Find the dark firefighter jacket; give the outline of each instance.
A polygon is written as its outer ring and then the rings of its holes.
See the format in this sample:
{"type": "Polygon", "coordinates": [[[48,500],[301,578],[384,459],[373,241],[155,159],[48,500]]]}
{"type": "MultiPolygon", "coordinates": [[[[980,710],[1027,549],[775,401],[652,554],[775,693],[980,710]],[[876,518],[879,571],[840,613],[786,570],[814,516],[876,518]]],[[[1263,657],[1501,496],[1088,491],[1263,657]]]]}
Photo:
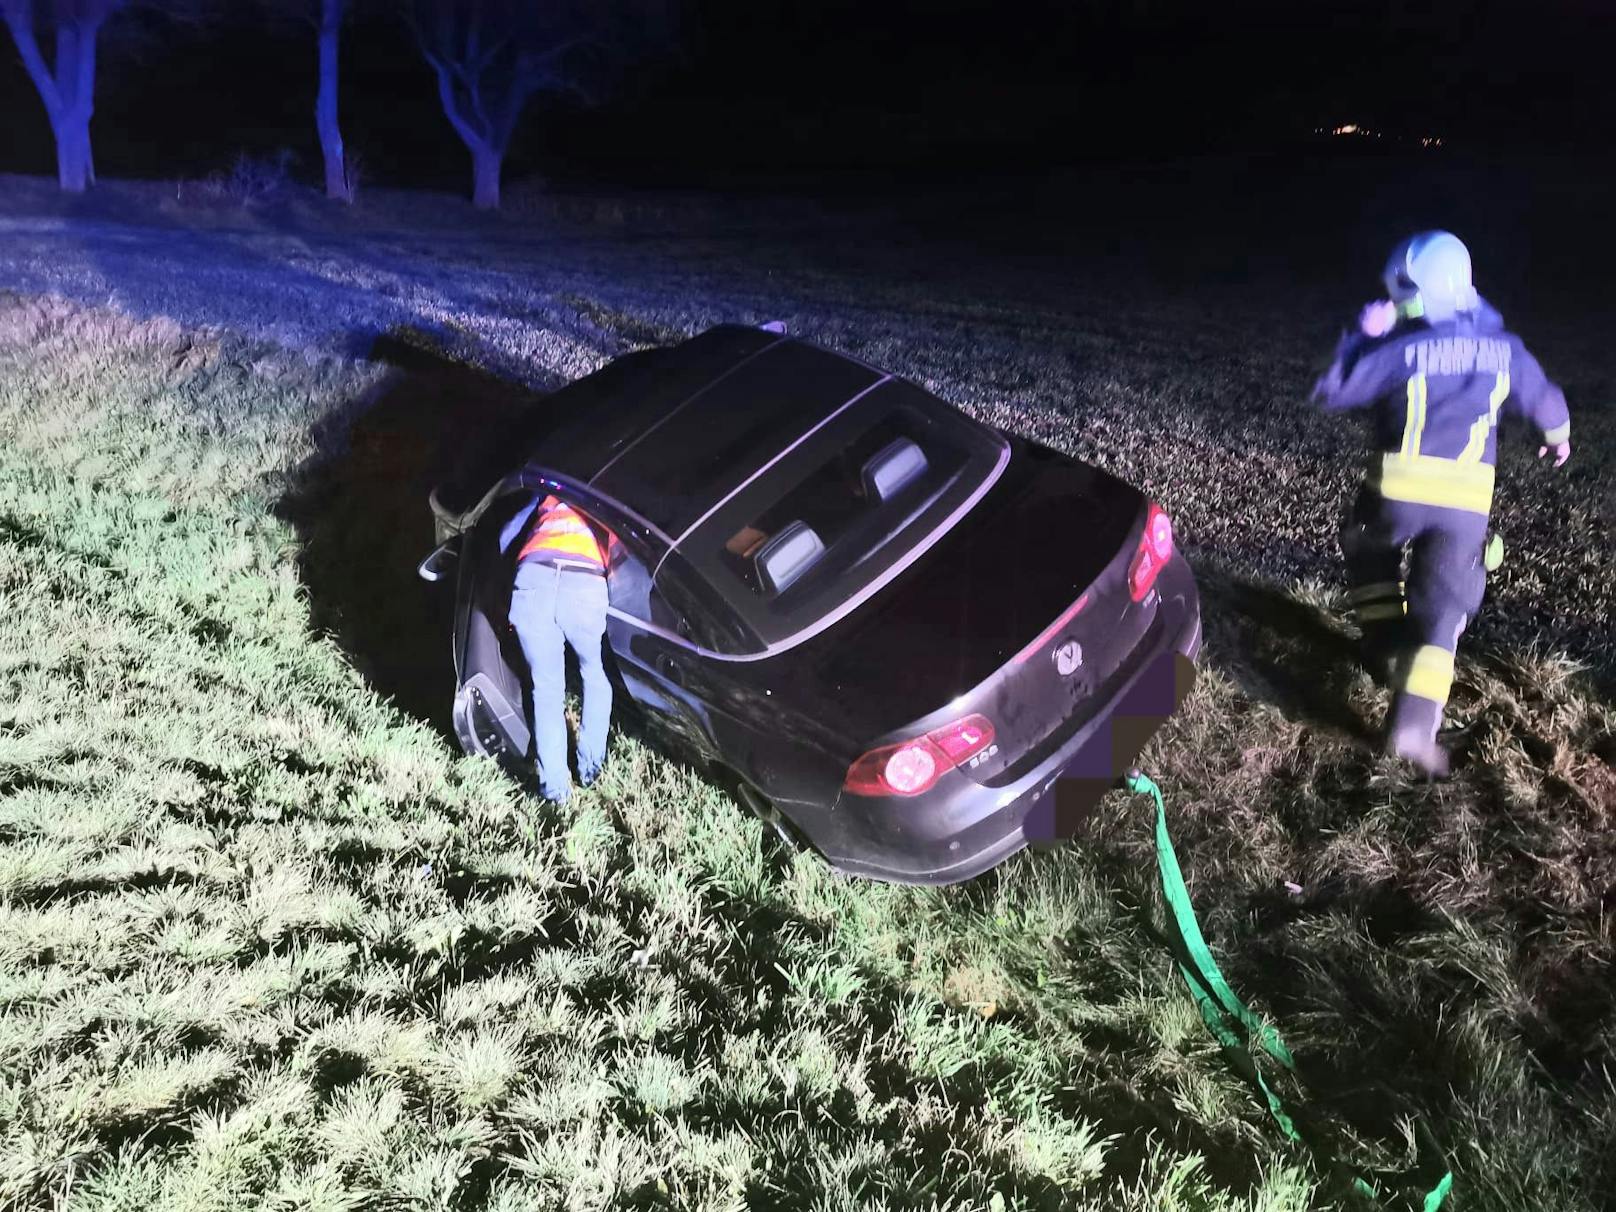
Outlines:
{"type": "Polygon", "coordinates": [[[1329,412],[1373,407],[1375,451],[1368,482],[1387,498],[1488,514],[1492,500],[1498,419],[1503,410],[1522,416],[1542,431],[1544,444],[1554,445],[1569,440],[1569,416],[1564,394],[1547,376],[1517,335],[1506,331],[1497,312],[1484,304],[1479,311],[1434,324],[1421,320],[1404,321],[1383,337],[1371,338],[1355,331],[1343,337],[1332,365],[1314,388],[1313,399],[1329,412]]]}

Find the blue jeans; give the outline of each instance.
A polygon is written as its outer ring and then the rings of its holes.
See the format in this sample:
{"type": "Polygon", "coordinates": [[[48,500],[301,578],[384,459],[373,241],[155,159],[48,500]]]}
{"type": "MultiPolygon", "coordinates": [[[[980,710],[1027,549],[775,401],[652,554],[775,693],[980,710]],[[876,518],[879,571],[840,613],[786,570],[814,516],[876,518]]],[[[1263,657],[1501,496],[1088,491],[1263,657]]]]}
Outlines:
{"type": "Polygon", "coordinates": [[[613,692],[604,668],[602,654],[608,596],[605,577],[528,562],[518,566],[509,615],[531,672],[534,746],[542,793],[551,800],[564,803],[572,790],[567,763],[567,733],[563,705],[565,682],[564,643],[576,653],[582,679],[582,718],[578,739],[578,769],[581,782],[591,782],[604,761],[613,692]]]}

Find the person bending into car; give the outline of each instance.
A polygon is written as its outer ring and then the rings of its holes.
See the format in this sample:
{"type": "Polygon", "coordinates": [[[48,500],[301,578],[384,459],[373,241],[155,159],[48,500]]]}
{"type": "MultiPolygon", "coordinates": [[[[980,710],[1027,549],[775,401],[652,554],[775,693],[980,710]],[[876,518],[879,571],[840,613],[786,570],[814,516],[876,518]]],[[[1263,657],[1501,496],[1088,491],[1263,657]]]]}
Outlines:
{"type": "Polygon", "coordinates": [[[1488,565],[1496,563],[1488,537],[1500,414],[1516,413],[1540,433],[1539,458],[1552,451],[1556,468],[1570,457],[1570,422],[1565,396],[1472,285],[1470,255],[1461,241],[1448,232],[1426,232],[1401,243],[1384,270],[1389,298],[1365,307],[1357,331],[1343,338],[1334,363],[1313,390],[1326,412],[1372,407],[1376,449],[1369,474],[1341,534],[1354,612],[1363,632],[1365,666],[1394,689],[1387,725],[1386,748],[1432,778],[1446,775],[1449,757],[1436,740],[1452,681],[1457,641],[1481,604],[1488,565]],[[1410,549],[1407,577],[1402,572],[1405,547],[1410,549]]]}
{"type": "Polygon", "coordinates": [[[510,618],[531,673],[534,753],[542,795],[558,803],[566,803],[572,790],[567,761],[567,729],[564,713],[565,647],[570,646],[576,655],[582,682],[582,714],[577,746],[578,779],[584,787],[593,782],[604,762],[613,692],[602,661],[608,597],[606,574],[618,547],[615,536],[554,496],[544,496],[517,512],[501,534],[501,552],[517,551],[510,618]]]}

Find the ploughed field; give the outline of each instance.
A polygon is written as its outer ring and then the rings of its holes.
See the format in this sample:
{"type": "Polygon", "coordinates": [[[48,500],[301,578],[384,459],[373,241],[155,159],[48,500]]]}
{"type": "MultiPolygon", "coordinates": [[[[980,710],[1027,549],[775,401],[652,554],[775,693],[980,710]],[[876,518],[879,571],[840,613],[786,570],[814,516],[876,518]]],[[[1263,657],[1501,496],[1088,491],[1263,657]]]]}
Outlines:
{"type": "MultiPolygon", "coordinates": [[[[1497,513],[1510,553],[1458,663],[1456,778],[1421,786],[1373,752],[1384,698],[1354,666],[1333,532],[1362,460],[1355,426],[1309,414],[1303,399],[1338,330],[1374,284],[1291,258],[1290,243],[1245,257],[1211,245],[1170,255],[1096,219],[1051,251],[1014,237],[963,239],[979,211],[834,210],[679,199],[530,199],[502,218],[469,220],[452,200],[384,194],[337,216],[297,196],[268,211],[177,206],[163,187],[115,186],[87,211],[61,207],[39,183],[11,180],[0,226],[0,1087],[0,1201],[21,1207],[999,1207],[1298,1209],[1334,1206],[1341,1186],[1280,1132],[1217,1051],[1163,947],[1148,803],[1116,792],[1073,845],[1019,857],[967,887],[925,891],[847,881],[789,853],[718,790],[623,727],[602,782],[559,812],[452,747],[444,605],[412,573],[433,539],[424,494],[466,435],[617,354],[727,320],[768,321],[905,375],[977,416],[1067,450],[1142,485],[1168,509],[1203,584],[1209,638],[1198,690],[1147,752],[1203,925],[1234,987],[1283,1031],[1300,1068],[1275,1085],[1341,1157],[1432,1181],[1451,1164],[1461,1208],[1599,1208],[1612,1180],[1616,710],[1612,708],[1611,369],[1601,316],[1519,288],[1519,327],[1573,403],[1573,462],[1551,475],[1526,434],[1505,430],[1497,513]]],[[[1516,320],[1507,274],[1494,300],[1516,320]]]]}

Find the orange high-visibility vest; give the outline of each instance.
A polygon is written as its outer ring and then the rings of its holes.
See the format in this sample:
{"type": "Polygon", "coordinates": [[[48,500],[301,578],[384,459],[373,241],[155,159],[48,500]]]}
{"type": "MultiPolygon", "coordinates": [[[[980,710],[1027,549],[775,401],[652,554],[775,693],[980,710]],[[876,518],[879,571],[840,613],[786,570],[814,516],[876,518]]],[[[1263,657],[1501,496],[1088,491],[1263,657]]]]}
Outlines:
{"type": "Polygon", "coordinates": [[[551,495],[546,497],[539,507],[540,522],[519,552],[518,562],[533,559],[549,563],[567,563],[586,567],[604,573],[607,566],[606,554],[590,525],[570,506],[551,495]]]}

